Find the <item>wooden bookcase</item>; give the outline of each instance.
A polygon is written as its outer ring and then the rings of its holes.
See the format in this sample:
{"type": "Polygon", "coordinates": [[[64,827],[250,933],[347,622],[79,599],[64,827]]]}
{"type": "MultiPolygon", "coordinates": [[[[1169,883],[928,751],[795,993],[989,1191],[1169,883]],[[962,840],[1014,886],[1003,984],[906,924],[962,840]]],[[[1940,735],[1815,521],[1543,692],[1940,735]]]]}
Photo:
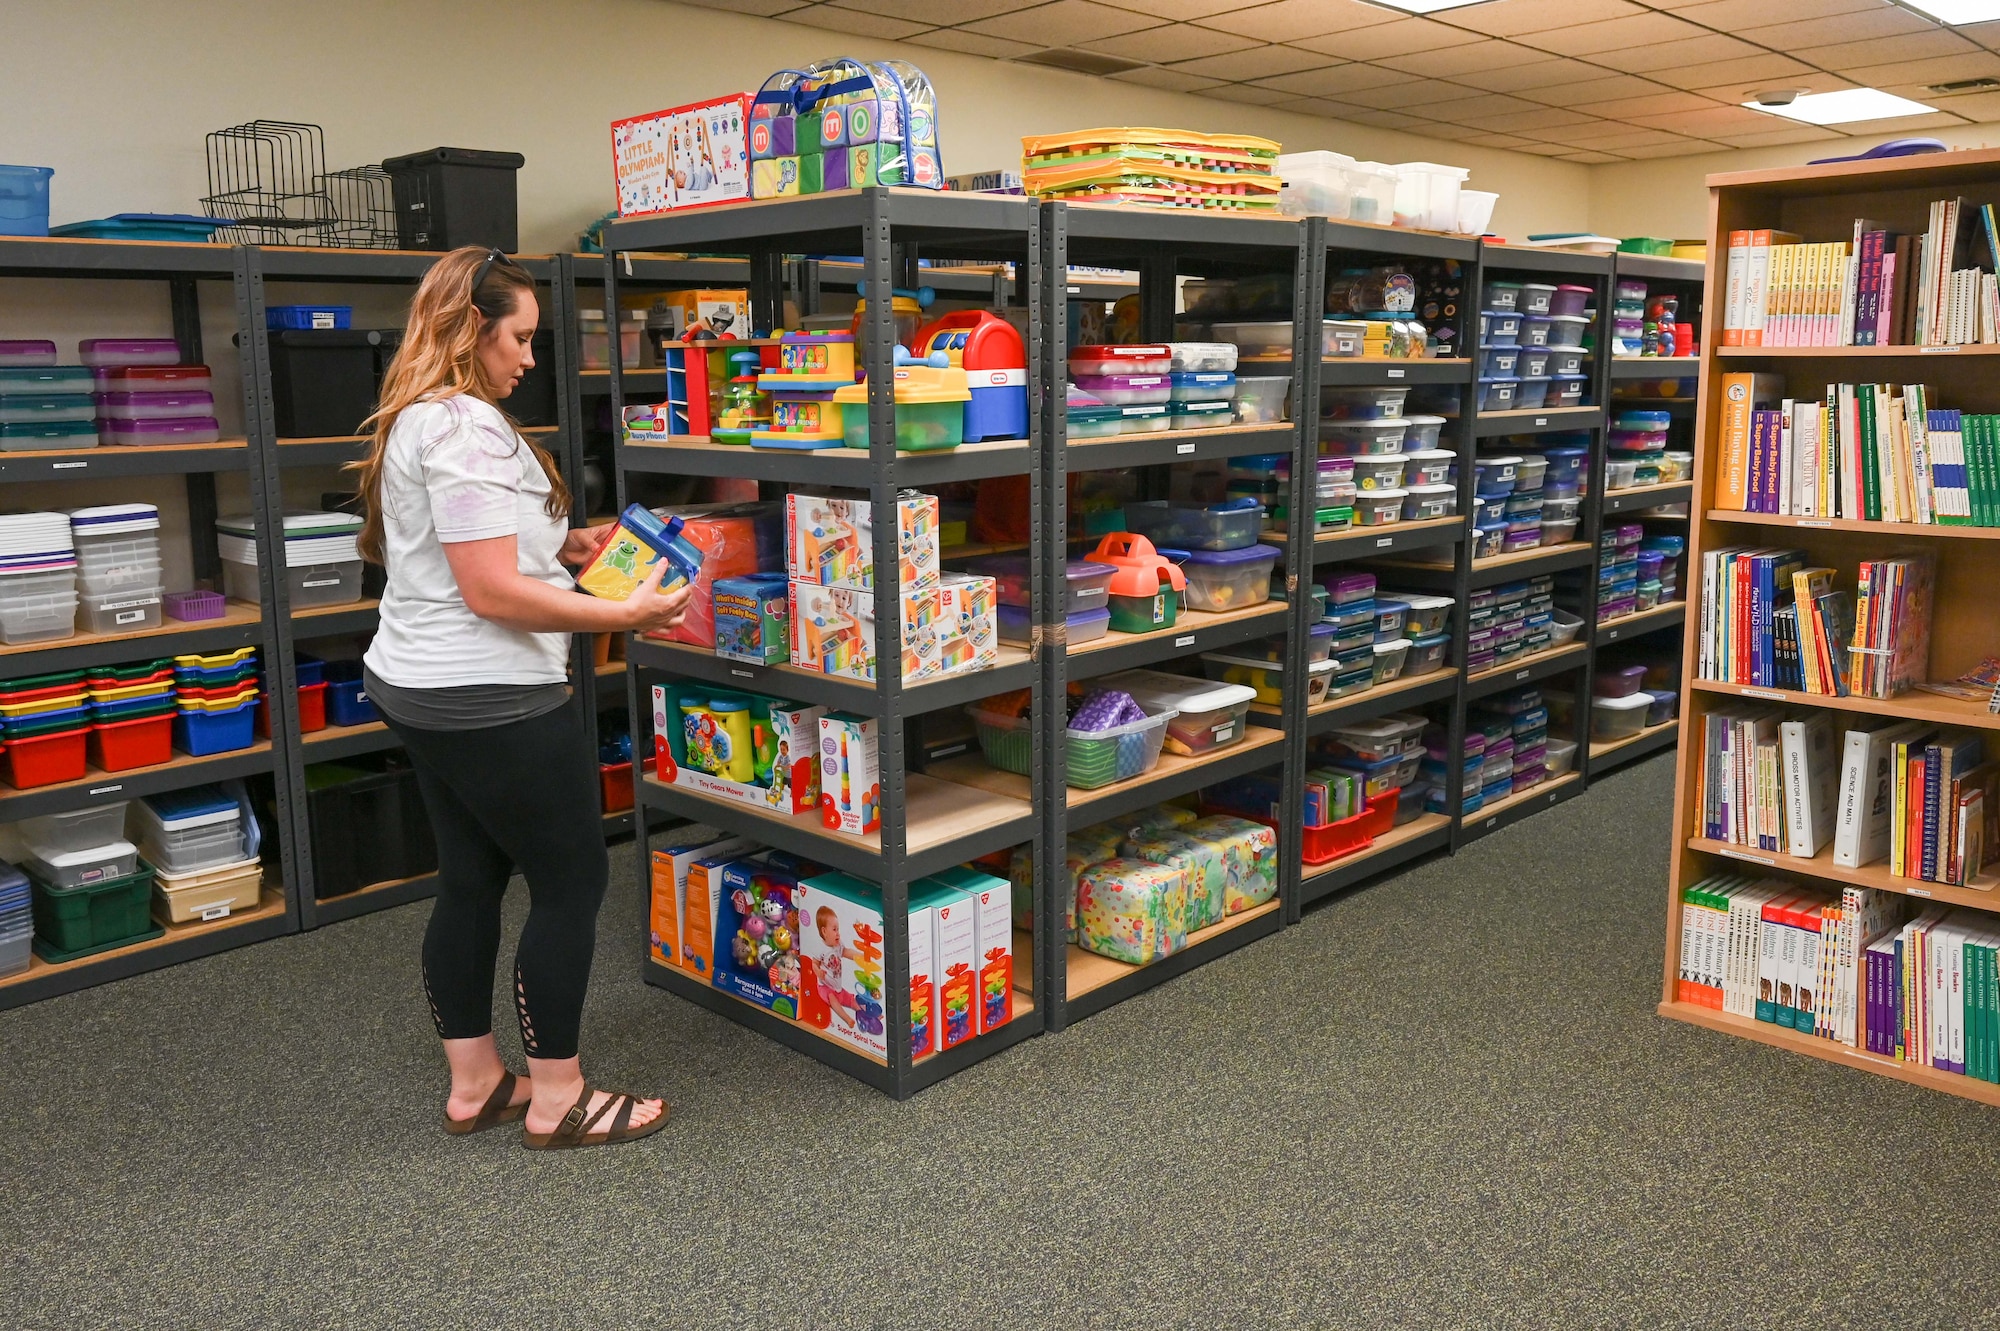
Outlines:
{"type": "Polygon", "coordinates": [[[2000,149],[1709,176],[1708,283],[1715,297],[1706,304],[1688,564],[1688,626],[1683,651],[1683,739],[1679,750],[1661,1015],[1999,1106],[2000,1086],[1678,1000],[1682,889],[1725,870],[1767,874],[1834,891],[1854,882],[1942,902],[2000,911],[2000,891],[1953,888],[1891,876],[1882,863],[1858,871],[1835,869],[1828,853],[1810,861],[1701,839],[1699,738],[1709,711],[1750,700],[1832,709],[1837,721],[1859,713],[2000,730],[2000,716],[1956,700],[1914,691],[1891,700],[1836,698],[1699,680],[1702,554],[1723,545],[1779,545],[1805,549],[1814,563],[1837,568],[1842,586],[1852,588],[1857,561],[1927,552],[1936,555],[1938,571],[1927,679],[1950,679],[2000,650],[2000,616],[1994,610],[2000,578],[2000,533],[1989,529],[1745,514],[1715,510],[1722,377],[1729,371],[1758,371],[1785,376],[1790,396],[1811,396],[1832,381],[1930,385],[1933,404],[1975,412],[2000,412],[2000,376],[1994,376],[1996,347],[1722,347],[1728,236],[1733,229],[1782,228],[1814,243],[1850,239],[1855,217],[1870,217],[1906,234],[1924,234],[1931,201],[1951,197],[2000,204],[2000,149]]]}

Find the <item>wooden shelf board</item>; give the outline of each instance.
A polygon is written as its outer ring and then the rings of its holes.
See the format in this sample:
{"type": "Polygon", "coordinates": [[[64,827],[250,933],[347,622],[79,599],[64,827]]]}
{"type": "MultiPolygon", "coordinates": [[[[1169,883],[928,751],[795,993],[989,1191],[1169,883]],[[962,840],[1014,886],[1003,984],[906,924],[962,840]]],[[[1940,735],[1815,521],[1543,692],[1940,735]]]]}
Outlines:
{"type": "Polygon", "coordinates": [[[1689,838],[1687,848],[1783,872],[1850,885],[1871,888],[1985,910],[2000,910],[2000,872],[1983,873],[1966,886],[1927,882],[1891,874],[1885,861],[1853,869],[1834,865],[1830,846],[1816,857],[1808,859],[1702,838],[1689,838]]]}
{"type": "Polygon", "coordinates": [[[1835,1041],[1804,1034],[1772,1023],[1760,1022],[1696,1004],[1668,1000],[1657,1007],[1661,1016],[1752,1040],[1995,1106],[2000,1106],[2000,1085],[1874,1054],[1835,1041]]]}
{"type": "Polygon", "coordinates": [[[1606,741],[1592,741],[1589,752],[1591,759],[1595,760],[1642,742],[1654,735],[1679,726],[1679,717],[1674,719],[1657,725],[1644,727],[1636,734],[1621,739],[1606,741]]]}
{"type": "Polygon", "coordinates": [[[1525,550],[1474,559],[1473,567],[1480,571],[1533,561],[1588,548],[1588,543],[1580,541],[1571,541],[1552,546],[1540,546],[1525,550]]]}
{"type": "MultiPolygon", "coordinates": [[[[296,445],[320,445],[350,443],[366,443],[372,441],[373,435],[346,435],[302,437],[281,437],[276,441],[281,448],[296,445]]],[[[521,433],[533,436],[545,436],[559,433],[561,426],[525,426],[519,427],[521,433]]],[[[221,441],[225,443],[242,443],[246,441],[221,441]]],[[[199,447],[213,447],[218,445],[203,445],[199,447]]]]}
{"type": "Polygon", "coordinates": [[[129,641],[137,645],[151,638],[220,628],[255,625],[261,621],[260,607],[254,603],[231,600],[226,603],[224,615],[214,619],[195,621],[164,620],[159,626],[126,633],[104,634],[78,633],[66,638],[19,644],[0,644],[0,657],[35,653],[53,649],[69,649],[97,643],[129,641]]]}
{"type": "Polygon", "coordinates": [[[1066,653],[1071,658],[1136,642],[1167,639],[1244,620],[1267,617],[1271,619],[1273,634],[1283,632],[1289,607],[1287,602],[1268,601],[1237,610],[1218,612],[1186,610],[1179,614],[1173,627],[1152,633],[1134,634],[1111,630],[1087,642],[1067,646],[1066,653]]]}
{"type": "Polygon", "coordinates": [[[1621,630],[1621,636],[1625,636],[1623,631],[1630,629],[1647,630],[1652,624],[1668,621],[1678,621],[1684,618],[1688,607],[1688,602],[1684,600],[1675,600],[1661,603],[1650,609],[1602,621],[1597,626],[1598,630],[1614,628],[1621,630]]]}
{"type": "Polygon", "coordinates": [[[331,902],[349,901],[375,894],[388,892],[414,882],[436,877],[436,870],[431,872],[367,884],[349,893],[345,893],[335,897],[322,899],[321,905],[331,902]]]}
{"type": "Polygon", "coordinates": [[[115,456],[172,456],[218,449],[247,448],[247,438],[232,437],[199,444],[123,446],[106,443],[94,448],[49,450],[9,450],[4,453],[7,459],[37,460],[42,459],[88,459],[115,456]]]}
{"type": "Polygon", "coordinates": [[[1540,652],[1514,658],[1503,664],[1470,674],[1466,681],[1469,686],[1503,675],[1508,675],[1524,667],[1567,655],[1575,655],[1580,663],[1589,650],[1589,643],[1576,641],[1546,649],[1540,652]]]}
{"type": "Polygon", "coordinates": [[[318,744],[364,734],[383,732],[389,730],[386,722],[378,720],[347,726],[330,724],[317,731],[307,732],[301,735],[301,743],[308,748],[318,744]]]}
{"type": "Polygon", "coordinates": [[[1549,419],[1552,424],[1563,420],[1587,418],[1601,412],[1604,408],[1593,404],[1588,405],[1523,408],[1478,412],[1479,420],[1504,423],[1518,421],[1531,423],[1537,418],[1549,419]]]}
{"type": "Polygon", "coordinates": [[[162,936],[136,943],[128,947],[54,964],[32,955],[28,969],[0,979],[0,989],[54,974],[85,969],[105,961],[169,945],[192,937],[219,932],[285,914],[286,906],[282,888],[269,882],[268,875],[256,906],[214,921],[196,921],[165,925],[162,936]]]}
{"type": "Polygon", "coordinates": [[[1389,832],[1377,837],[1370,846],[1356,853],[1340,857],[1322,864],[1303,866],[1301,876],[1303,882],[1322,875],[1351,868],[1408,842],[1449,826],[1452,820],[1448,814],[1425,812],[1409,822],[1392,828],[1389,832]]]}
{"type": "MultiPolygon", "coordinates": [[[[1358,546],[1369,538],[1463,525],[1466,519],[1461,515],[1451,515],[1442,518],[1397,522],[1375,527],[1354,526],[1341,531],[1314,534],[1315,547],[1334,546],[1351,541],[1358,546]]],[[[1267,532],[1257,538],[1262,542],[1283,547],[1289,539],[1286,532],[1267,532]]]]}
{"type": "MultiPolygon", "coordinates": [[[[1143,785],[1219,763],[1250,750],[1280,747],[1284,733],[1275,727],[1248,727],[1242,740],[1194,757],[1163,753],[1154,767],[1142,775],[1089,790],[1065,787],[1067,808],[1087,813],[1089,804],[1120,794],[1137,785],[1143,785]]],[[[1027,777],[988,766],[981,754],[974,752],[930,767],[932,776],[1024,804],[1029,798],[1030,783],[1027,777]]],[[[1281,760],[1275,753],[1272,762],[1281,760]]]]}
{"type": "MultiPolygon", "coordinates": [[[[908,772],[905,789],[906,853],[914,854],[1021,819],[1031,812],[1025,796],[1026,778],[1019,778],[1023,795],[1013,796],[982,786],[973,786],[936,776],[947,764],[926,773],[908,772]]],[[[817,808],[793,815],[708,795],[688,787],[669,785],[650,775],[645,780],[702,803],[749,813],[755,819],[790,824],[795,831],[840,844],[855,845],[880,855],[880,833],[853,836],[824,829],[817,808]]],[[[984,769],[982,759],[971,759],[984,769]]]]}
{"type": "Polygon", "coordinates": [[[1086,451],[1094,446],[1124,444],[1147,440],[1156,436],[1181,441],[1237,437],[1247,435],[1270,434],[1287,428],[1290,422],[1242,423],[1213,427],[1181,429],[1073,440],[1068,443],[1069,449],[1086,451]]]}
{"type": "MultiPolygon", "coordinates": [[[[1359,704],[1378,701],[1384,698],[1432,685],[1446,677],[1457,674],[1457,667],[1443,667],[1420,675],[1403,677],[1391,682],[1372,686],[1366,690],[1309,706],[1306,714],[1308,719],[1347,709],[1359,704]]],[[[1250,707],[1252,713],[1269,716],[1282,716],[1282,705],[1259,702],[1253,702],[1250,707]]]]}
{"type": "Polygon", "coordinates": [[[595,666],[595,673],[598,678],[608,678],[621,675],[625,672],[627,665],[627,660],[619,659],[595,666]]]}
{"type": "Polygon", "coordinates": [[[1547,796],[1551,792],[1581,780],[1579,772],[1571,771],[1553,779],[1545,780],[1522,792],[1512,794],[1496,802],[1482,803],[1481,807],[1464,816],[1468,821],[1483,820],[1527,801],[1547,796]]]}
{"type": "Polygon", "coordinates": [[[1706,513],[1709,521],[1734,525],[1757,525],[1783,527],[1801,530],[1826,530],[1873,534],[1888,538],[1908,536],[1919,537],[2000,540],[2000,527],[1978,527],[1805,517],[1711,509],[1706,513]]]}
{"type": "Polygon", "coordinates": [[[1707,680],[1690,680],[1687,686],[1698,692],[1866,714],[1981,729],[2000,729],[2000,715],[1987,710],[1984,703],[1915,691],[1887,700],[1862,697],[1836,697],[1707,680]]]}
{"type": "Polygon", "coordinates": [[[84,777],[74,780],[33,787],[25,791],[7,790],[0,793],[0,808],[4,808],[9,801],[24,796],[41,796],[60,791],[84,789],[113,782],[121,783],[140,777],[271,751],[272,745],[268,739],[260,739],[243,748],[204,756],[196,756],[178,752],[166,763],[126,769],[111,774],[92,768],[84,777]]]}
{"type": "MultiPolygon", "coordinates": [[[[1066,944],[1066,997],[1074,999],[1141,970],[1142,966],[1122,962],[1090,952],[1073,944],[1066,944]]],[[[1274,899],[1188,935],[1185,947],[1191,948],[1277,910],[1282,903],[1274,899]]]]}
{"type": "Polygon", "coordinates": [[[2000,345],[1980,344],[1924,347],[1911,344],[1867,346],[1819,346],[1805,347],[1733,346],[1716,348],[1717,353],[1724,359],[1859,359],[1863,360],[1904,359],[1938,356],[2000,356],[2000,345]]]}
{"type": "Polygon", "coordinates": [[[344,615],[379,609],[380,601],[376,598],[362,598],[357,601],[339,604],[323,605],[294,609],[290,616],[295,620],[326,616],[344,615]]]}
{"type": "MultiPolygon", "coordinates": [[[[822,449],[805,449],[760,447],[754,444],[718,444],[706,436],[674,435],[657,442],[623,442],[621,446],[628,451],[656,450],[746,457],[754,454],[766,458],[776,454],[789,454],[801,460],[801,479],[809,479],[812,465],[808,459],[822,456],[845,459],[867,459],[869,451],[838,446],[822,449]]],[[[1031,445],[1027,439],[1003,439],[965,443],[950,449],[897,450],[895,456],[900,460],[939,458],[961,458],[971,455],[1017,452],[1026,453],[1031,445]]],[[[1175,432],[1174,437],[1191,436],[1208,432],[1175,432]]]]}
{"type": "MultiPolygon", "coordinates": [[[[789,663],[776,663],[762,668],[782,675],[797,676],[819,681],[833,679],[841,685],[851,685],[856,695],[873,698],[876,685],[871,681],[804,670],[789,663]]],[[[1012,643],[1001,643],[997,649],[997,658],[993,665],[972,674],[983,674],[996,669],[1024,664],[1033,659],[1026,648],[1012,643]]],[[[646,648],[688,653],[706,659],[715,659],[712,649],[704,649],[692,644],[641,634],[640,638],[646,648]]],[[[919,691],[932,684],[971,677],[961,674],[946,676],[933,676],[922,680],[904,679],[905,690],[919,691]]],[[[625,661],[612,662],[612,673],[624,670],[625,661]]],[[[607,673],[606,668],[600,668],[599,674],[607,673]]]]}
{"type": "MultiPolygon", "coordinates": [[[[1641,486],[1629,486],[1607,491],[1607,497],[1615,496],[1622,500],[1634,497],[1642,497],[1649,492],[1656,491],[1677,490],[1689,485],[1688,478],[1659,482],[1641,486]]],[[[1664,501],[1670,503],[1687,502],[1684,497],[1680,499],[1664,501]]],[[[1613,516],[1624,517],[1624,511],[1613,516]]]]}

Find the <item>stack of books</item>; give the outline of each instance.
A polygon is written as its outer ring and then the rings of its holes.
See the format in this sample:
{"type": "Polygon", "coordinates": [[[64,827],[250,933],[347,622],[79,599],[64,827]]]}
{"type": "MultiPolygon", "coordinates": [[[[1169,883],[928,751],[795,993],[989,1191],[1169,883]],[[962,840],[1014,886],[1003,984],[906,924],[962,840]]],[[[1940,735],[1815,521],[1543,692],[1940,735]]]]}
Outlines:
{"type": "Polygon", "coordinates": [[[1837,588],[1834,568],[1810,565],[1803,550],[1731,546],[1704,553],[1701,566],[1699,678],[1723,682],[1797,691],[1824,696],[1895,697],[1918,683],[1928,655],[1934,562],[1925,555],[1861,562],[1855,592],[1837,588]]]}

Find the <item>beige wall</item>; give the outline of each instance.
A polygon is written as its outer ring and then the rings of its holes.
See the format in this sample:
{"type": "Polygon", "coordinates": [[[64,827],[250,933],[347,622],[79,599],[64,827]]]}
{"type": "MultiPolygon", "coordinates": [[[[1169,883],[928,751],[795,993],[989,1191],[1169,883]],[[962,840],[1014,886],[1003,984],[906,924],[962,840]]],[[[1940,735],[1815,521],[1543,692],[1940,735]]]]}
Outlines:
{"type": "MultiPolygon", "coordinates": [[[[1708,227],[1708,198],[1705,180],[1709,174],[1802,165],[1813,159],[1853,153],[1903,135],[1885,133],[1880,136],[1829,140],[1771,148],[1734,150],[1711,154],[1604,165],[1591,168],[1589,224],[1593,230],[1619,237],[1639,235],[1687,239],[1703,238],[1708,227]]],[[[1911,134],[1937,138],[1952,148],[1976,148],[2000,145],[2000,124],[1914,130],[1911,134]]]]}
{"type": "Polygon", "coordinates": [[[612,119],[756,86],[771,70],[837,54],[911,59],[940,87],[942,146],[948,172],[1017,165],[1020,135],[1102,124],[1160,124],[1264,134],[1292,149],[1335,148],[1367,159],[1439,161],[1472,168],[1471,186],[1501,191],[1495,225],[1514,234],[1580,225],[1590,206],[1589,172],[1580,166],[1031,67],[650,0],[74,0],[60,5],[11,4],[5,19],[7,75],[0,83],[5,161],[54,166],[53,215],[58,223],[123,211],[195,212],[204,187],[204,133],[257,117],[315,122],[326,130],[328,165],[336,169],[441,145],[521,151],[522,244],[531,250],[559,247],[611,206],[608,124],[612,119]]]}

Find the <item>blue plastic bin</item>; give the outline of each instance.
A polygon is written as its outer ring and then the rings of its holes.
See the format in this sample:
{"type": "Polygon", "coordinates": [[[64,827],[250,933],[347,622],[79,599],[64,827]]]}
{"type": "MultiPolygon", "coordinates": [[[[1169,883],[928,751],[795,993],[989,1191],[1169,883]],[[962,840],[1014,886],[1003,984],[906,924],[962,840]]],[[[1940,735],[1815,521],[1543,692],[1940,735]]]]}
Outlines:
{"type": "Polygon", "coordinates": [[[255,699],[251,699],[226,712],[178,712],[173,725],[175,746],[191,756],[204,756],[248,748],[254,743],[255,699]]]}
{"type": "Polygon", "coordinates": [[[46,236],[49,232],[50,179],[54,168],[0,164],[0,235],[23,236],[46,236]]]}
{"type": "Polygon", "coordinates": [[[230,224],[227,220],[196,215],[123,213],[102,218],[65,224],[50,228],[49,235],[61,237],[192,243],[208,242],[216,229],[230,224]]]}
{"type": "Polygon", "coordinates": [[[267,328],[287,330],[345,330],[351,327],[352,307],[343,305],[286,305],[267,307],[267,328]]]}
{"type": "Polygon", "coordinates": [[[323,661],[319,658],[300,652],[295,654],[296,684],[302,688],[321,683],[323,679],[323,661]]]}
{"type": "Polygon", "coordinates": [[[367,696],[361,679],[327,681],[327,711],[329,723],[338,726],[352,726],[380,720],[377,709],[367,696]]]}

